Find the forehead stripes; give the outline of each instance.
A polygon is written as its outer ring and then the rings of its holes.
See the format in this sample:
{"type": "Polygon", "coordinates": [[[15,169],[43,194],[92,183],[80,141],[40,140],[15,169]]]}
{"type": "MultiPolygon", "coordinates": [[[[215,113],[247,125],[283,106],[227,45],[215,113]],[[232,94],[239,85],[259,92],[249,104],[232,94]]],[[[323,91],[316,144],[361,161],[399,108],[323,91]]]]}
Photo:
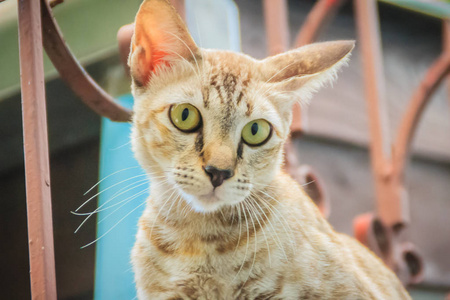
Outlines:
{"type": "Polygon", "coordinates": [[[221,104],[230,103],[239,105],[241,101],[248,86],[250,78],[248,74],[234,74],[230,72],[218,71],[212,72],[215,74],[212,74],[207,82],[205,83],[203,97],[204,95],[204,101],[205,107],[208,107],[210,103],[209,95],[211,90],[215,90],[219,99],[221,104]]]}
{"type": "Polygon", "coordinates": [[[212,74],[209,79],[209,81],[206,81],[202,89],[203,102],[206,109],[211,107],[212,97],[217,97],[220,103],[216,103],[213,105],[220,105],[223,113],[221,116],[221,129],[226,132],[232,126],[233,116],[237,107],[243,101],[247,101],[246,105],[247,109],[246,114],[248,117],[251,113],[253,105],[252,103],[248,103],[249,99],[245,99],[244,95],[249,85],[250,78],[249,74],[238,74],[217,69],[213,69],[212,74]]]}

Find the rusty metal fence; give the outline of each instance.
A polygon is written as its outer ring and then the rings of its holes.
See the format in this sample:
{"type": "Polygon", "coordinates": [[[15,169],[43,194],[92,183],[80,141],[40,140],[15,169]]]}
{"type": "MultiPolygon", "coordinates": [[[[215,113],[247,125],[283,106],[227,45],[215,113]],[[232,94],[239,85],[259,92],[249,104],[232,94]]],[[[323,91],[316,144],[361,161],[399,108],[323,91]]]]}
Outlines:
{"type": "MultiPolygon", "coordinates": [[[[131,117],[131,112],[115,103],[111,96],[101,89],[79,64],[66,45],[52,14],[51,7],[63,1],[29,0],[18,0],[19,36],[26,184],[31,289],[33,299],[56,299],[56,287],[49,169],[49,161],[42,45],[63,79],[90,108],[100,115],[118,122],[128,122],[131,117]]],[[[391,268],[395,269],[405,284],[419,282],[422,275],[422,260],[411,244],[400,240],[399,235],[406,227],[409,221],[408,200],[404,184],[404,170],[407,163],[410,145],[420,118],[433,93],[450,72],[450,20],[443,20],[445,41],[442,53],[430,68],[417,88],[406,109],[394,140],[388,138],[387,117],[378,16],[376,0],[354,0],[355,11],[361,51],[364,63],[364,79],[370,127],[370,149],[373,175],[376,188],[377,210],[373,214],[361,216],[355,220],[355,236],[377,253],[391,268]]],[[[263,0],[269,51],[271,55],[288,50],[289,42],[287,16],[288,8],[286,0],[263,0]]],[[[318,0],[296,38],[295,47],[314,42],[320,32],[338,11],[344,0],[318,0]]],[[[294,119],[291,129],[295,133],[307,132],[306,112],[298,106],[294,108],[294,119]]],[[[180,12],[184,12],[184,0],[172,0],[173,4],[180,12]]],[[[295,155],[288,154],[287,163],[296,164],[295,155]]]]}

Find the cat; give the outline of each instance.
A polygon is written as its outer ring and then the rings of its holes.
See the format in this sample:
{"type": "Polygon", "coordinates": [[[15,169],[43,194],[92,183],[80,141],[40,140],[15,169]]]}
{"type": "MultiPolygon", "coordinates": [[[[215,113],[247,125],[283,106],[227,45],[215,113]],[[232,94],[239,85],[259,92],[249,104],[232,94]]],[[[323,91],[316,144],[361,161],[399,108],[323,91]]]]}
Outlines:
{"type": "Polygon", "coordinates": [[[306,101],[321,85],[335,78],[337,70],[346,63],[354,46],[354,41],[339,41],[314,44],[261,60],[256,60],[244,54],[198,48],[182,20],[167,0],[145,0],[138,11],[128,64],[132,78],[132,92],[135,98],[132,135],[132,145],[136,158],[152,179],[151,194],[139,222],[136,240],[131,256],[139,299],[411,299],[394,274],[371,252],[352,238],[335,232],[298,184],[281,169],[284,143],[289,134],[292,106],[298,100],[306,101]]]}

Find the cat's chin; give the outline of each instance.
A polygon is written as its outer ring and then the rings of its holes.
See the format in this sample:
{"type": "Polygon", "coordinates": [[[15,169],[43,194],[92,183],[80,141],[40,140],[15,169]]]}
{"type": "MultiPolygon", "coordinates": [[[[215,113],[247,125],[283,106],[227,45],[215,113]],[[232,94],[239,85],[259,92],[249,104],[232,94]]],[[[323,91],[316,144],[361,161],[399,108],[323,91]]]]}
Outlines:
{"type": "Polygon", "coordinates": [[[213,212],[217,210],[222,206],[225,204],[223,200],[218,197],[217,196],[214,192],[210,192],[212,193],[204,194],[206,195],[195,196],[187,194],[184,195],[186,200],[196,212],[206,213],[213,212]]]}

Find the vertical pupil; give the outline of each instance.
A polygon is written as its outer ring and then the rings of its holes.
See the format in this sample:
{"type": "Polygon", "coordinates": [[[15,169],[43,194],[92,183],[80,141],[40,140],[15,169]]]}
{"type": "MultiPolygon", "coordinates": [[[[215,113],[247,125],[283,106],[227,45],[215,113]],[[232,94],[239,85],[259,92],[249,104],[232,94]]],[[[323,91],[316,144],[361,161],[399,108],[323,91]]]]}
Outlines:
{"type": "Polygon", "coordinates": [[[258,125],[257,123],[253,123],[251,127],[251,131],[252,135],[256,135],[256,134],[258,131],[258,125]]]}
{"type": "Polygon", "coordinates": [[[185,108],[182,113],[182,121],[184,121],[188,118],[189,114],[189,109],[187,108],[185,108]]]}

